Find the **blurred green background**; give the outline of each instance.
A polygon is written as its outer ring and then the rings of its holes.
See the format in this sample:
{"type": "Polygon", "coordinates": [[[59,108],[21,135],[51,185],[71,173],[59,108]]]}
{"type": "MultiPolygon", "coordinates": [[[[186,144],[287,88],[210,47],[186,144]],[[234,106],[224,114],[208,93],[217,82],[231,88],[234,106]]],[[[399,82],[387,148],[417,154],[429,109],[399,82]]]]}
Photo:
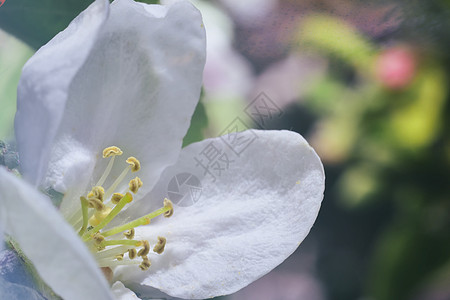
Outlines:
{"type": "MultiPolygon", "coordinates": [[[[197,109],[185,144],[218,134],[238,116],[249,128],[294,130],[305,136],[322,158],[327,176],[325,195],[321,212],[311,233],[295,253],[274,271],[228,299],[303,299],[450,300],[450,123],[449,119],[450,71],[450,0],[417,1],[297,0],[220,0],[214,1],[193,1],[203,13],[208,37],[208,61],[205,69],[203,98],[197,109]],[[258,115],[250,113],[255,107],[260,109],[258,115]]],[[[7,0],[0,9],[0,123],[0,139],[13,144],[13,124],[17,84],[22,66],[35,51],[69,23],[91,1],[67,0],[24,1],[7,0]]]]}

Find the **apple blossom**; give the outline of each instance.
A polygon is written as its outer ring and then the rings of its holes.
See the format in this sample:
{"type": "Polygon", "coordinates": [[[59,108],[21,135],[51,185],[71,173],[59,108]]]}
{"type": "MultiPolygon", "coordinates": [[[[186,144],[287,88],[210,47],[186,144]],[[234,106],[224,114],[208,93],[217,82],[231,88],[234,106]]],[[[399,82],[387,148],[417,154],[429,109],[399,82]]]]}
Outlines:
{"type": "Polygon", "coordinates": [[[317,216],[323,195],[324,175],[322,164],[314,151],[299,134],[287,131],[259,131],[231,132],[226,136],[202,141],[180,149],[200,93],[205,55],[205,37],[201,16],[191,4],[182,2],[167,6],[146,5],[129,0],[117,0],[110,5],[108,0],[96,0],[63,31],[37,52],[24,67],[18,90],[18,108],[15,122],[16,136],[24,180],[0,168],[0,210],[5,212],[5,231],[20,247],[45,282],[63,299],[131,299],[137,296],[129,289],[144,297],[153,297],[152,287],[172,296],[186,298],[204,298],[233,293],[272,270],[292,254],[309,232],[317,216]],[[167,200],[169,182],[181,174],[189,174],[201,180],[201,194],[188,205],[167,200]],[[213,145],[226,167],[215,177],[197,158],[213,145]],[[61,204],[55,207],[46,194],[41,192],[57,191],[63,195],[61,204]]]}

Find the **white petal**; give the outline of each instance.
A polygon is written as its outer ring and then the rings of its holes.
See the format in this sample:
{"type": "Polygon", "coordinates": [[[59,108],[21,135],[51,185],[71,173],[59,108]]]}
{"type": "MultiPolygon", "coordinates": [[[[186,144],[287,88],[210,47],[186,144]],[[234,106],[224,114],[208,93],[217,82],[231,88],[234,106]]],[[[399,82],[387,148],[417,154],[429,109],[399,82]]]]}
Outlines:
{"type": "Polygon", "coordinates": [[[0,167],[0,210],[7,211],[5,223],[7,233],[17,241],[26,255],[33,263],[40,275],[56,293],[66,299],[112,299],[108,284],[88,251],[71,227],[66,223],[48,200],[29,185],[0,167]]]}
{"type": "Polygon", "coordinates": [[[116,300],[134,300],[139,299],[136,295],[135,293],[128,289],[119,281],[116,281],[112,286],[112,291],[114,295],[116,300]]]}
{"type": "Polygon", "coordinates": [[[85,61],[96,39],[96,36],[108,13],[109,2],[105,0],[97,0],[75,19],[66,30],[60,33],[47,44],[37,51],[24,67],[18,88],[18,101],[15,122],[15,130],[21,161],[24,176],[32,183],[37,184],[45,174],[45,170],[49,157],[51,144],[57,132],[64,110],[68,95],[68,91],[73,79],[85,61]]]}
{"type": "MultiPolygon", "coordinates": [[[[176,190],[170,182],[178,174],[188,173],[200,179],[202,187],[200,198],[188,196],[175,209],[174,215],[169,219],[160,218],[148,226],[138,228],[137,239],[150,239],[153,245],[158,235],[167,237],[166,251],[162,254],[149,256],[152,265],[147,273],[142,274],[128,267],[117,270],[118,279],[134,289],[142,285],[151,285],[170,295],[185,298],[206,298],[235,292],[268,272],[285,260],[299,245],[309,232],[317,216],[324,191],[324,170],[319,158],[314,151],[300,135],[289,131],[255,131],[251,130],[193,144],[183,149],[177,164],[164,172],[157,188],[148,196],[153,199],[161,199],[168,195],[167,190],[176,190]],[[215,177],[208,175],[204,177],[204,172],[197,160],[207,165],[205,153],[214,154],[212,146],[220,151],[215,161],[225,168],[220,175],[214,169],[214,161],[210,165],[210,170],[215,177]],[[228,169],[223,162],[229,160],[228,169]]],[[[147,209],[142,201],[135,205],[142,213],[147,209]]],[[[191,191],[198,193],[195,181],[190,181],[191,191]]],[[[178,181],[180,188],[187,188],[178,181]]],[[[179,201],[174,193],[172,199],[179,201]]],[[[180,189],[180,193],[189,191],[180,189]]]]}
{"type": "MultiPolygon", "coordinates": [[[[182,140],[189,126],[191,117],[199,98],[205,57],[205,35],[200,13],[191,5],[185,2],[166,7],[145,5],[129,0],[117,0],[111,6],[110,16],[101,31],[87,61],[80,70],[71,84],[62,123],[53,147],[47,180],[48,184],[63,192],[77,185],[85,178],[91,178],[92,165],[96,166],[91,184],[98,180],[106,167],[107,160],[101,158],[101,152],[106,146],[116,145],[124,151],[124,155],[120,157],[105,185],[107,187],[126,165],[124,161],[128,156],[135,156],[140,160],[143,172],[138,173],[144,183],[142,193],[151,190],[164,169],[175,162],[181,148],[182,140]],[[72,158],[74,156],[81,157],[81,160],[72,158]]],[[[117,190],[120,191],[128,185],[126,180],[117,190]]]]}

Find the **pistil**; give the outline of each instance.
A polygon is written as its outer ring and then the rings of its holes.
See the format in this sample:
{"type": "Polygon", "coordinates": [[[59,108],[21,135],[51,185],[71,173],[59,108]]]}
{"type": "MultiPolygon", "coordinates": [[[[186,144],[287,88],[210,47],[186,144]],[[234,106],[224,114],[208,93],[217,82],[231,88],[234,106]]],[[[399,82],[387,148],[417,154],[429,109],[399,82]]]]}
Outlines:
{"type": "Polygon", "coordinates": [[[132,195],[129,193],[127,193],[111,211],[99,224],[92,229],[85,233],[82,237],[83,241],[87,241],[96,233],[102,229],[111,221],[112,221],[123,208],[124,206],[132,201],[132,195]]]}
{"type": "Polygon", "coordinates": [[[88,222],[88,202],[86,198],[84,197],[80,197],[82,214],[83,221],[82,226],[79,232],[79,235],[82,236],[87,228],[88,222]]]}

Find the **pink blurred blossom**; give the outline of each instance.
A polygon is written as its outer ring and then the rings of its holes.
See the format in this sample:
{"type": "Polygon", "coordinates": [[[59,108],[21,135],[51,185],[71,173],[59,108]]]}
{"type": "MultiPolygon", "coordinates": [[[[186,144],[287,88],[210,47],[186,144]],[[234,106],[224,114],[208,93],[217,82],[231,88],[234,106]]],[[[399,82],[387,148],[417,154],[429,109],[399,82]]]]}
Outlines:
{"type": "Polygon", "coordinates": [[[404,46],[396,46],[382,51],[377,60],[375,68],[376,76],[383,86],[389,89],[398,90],[406,87],[412,80],[416,72],[416,59],[412,50],[404,46]]]}

